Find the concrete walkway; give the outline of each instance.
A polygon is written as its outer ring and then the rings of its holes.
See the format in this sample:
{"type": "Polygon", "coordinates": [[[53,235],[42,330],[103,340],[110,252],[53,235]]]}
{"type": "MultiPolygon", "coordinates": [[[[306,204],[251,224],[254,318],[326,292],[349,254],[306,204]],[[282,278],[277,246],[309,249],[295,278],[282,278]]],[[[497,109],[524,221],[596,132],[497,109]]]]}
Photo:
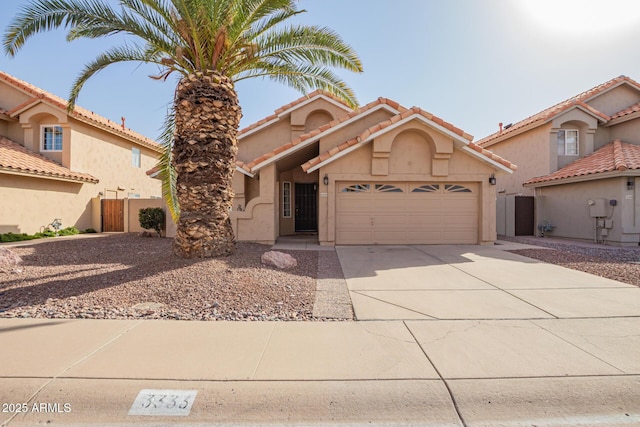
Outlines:
{"type": "Polygon", "coordinates": [[[56,425],[292,425],[549,426],[640,425],[640,289],[513,255],[492,247],[343,247],[337,249],[359,322],[211,322],[0,319],[0,422],[12,426],[43,424],[56,425]]]}

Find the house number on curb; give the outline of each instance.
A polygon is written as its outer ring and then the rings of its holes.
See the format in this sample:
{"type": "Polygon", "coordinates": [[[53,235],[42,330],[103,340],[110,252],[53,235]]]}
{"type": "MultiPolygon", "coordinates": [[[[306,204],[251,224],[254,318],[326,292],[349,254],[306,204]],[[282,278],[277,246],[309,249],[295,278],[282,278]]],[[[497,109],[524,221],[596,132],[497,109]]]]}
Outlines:
{"type": "Polygon", "coordinates": [[[197,394],[197,390],[164,390],[142,389],[139,393],[132,405],[128,414],[129,415],[158,416],[188,416],[197,394]]]}

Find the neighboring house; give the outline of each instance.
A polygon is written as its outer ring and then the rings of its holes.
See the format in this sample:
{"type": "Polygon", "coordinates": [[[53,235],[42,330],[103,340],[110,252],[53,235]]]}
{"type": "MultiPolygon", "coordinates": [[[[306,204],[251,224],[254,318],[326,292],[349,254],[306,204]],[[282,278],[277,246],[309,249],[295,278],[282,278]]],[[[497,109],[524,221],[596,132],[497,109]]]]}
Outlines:
{"type": "Polygon", "coordinates": [[[80,229],[101,228],[101,213],[99,199],[147,198],[161,196],[160,182],[147,177],[145,171],[154,166],[162,150],[157,143],[120,125],[79,107],[68,113],[65,100],[0,71],[0,192],[2,200],[0,207],[0,233],[34,233],[57,218],[61,219],[63,227],[74,226],[80,229]]]}
{"type": "Polygon", "coordinates": [[[495,220],[495,175],[512,173],[516,166],[473,143],[470,135],[437,117],[416,107],[407,109],[388,99],[381,98],[355,111],[326,93],[316,91],[276,110],[274,114],[240,131],[237,168],[233,185],[235,197],[231,219],[238,240],[272,243],[279,237],[300,234],[317,234],[320,244],[491,244],[496,239],[495,220]]]}
{"type": "Polygon", "coordinates": [[[625,76],[620,76],[547,109],[518,123],[501,127],[500,131],[481,140],[477,144],[517,163],[520,167],[515,174],[498,178],[498,234],[512,235],[525,234],[548,235],[622,245],[638,245],[640,241],[640,84],[625,76]],[[535,206],[520,202],[533,199],[535,206]],[[518,223],[522,219],[524,230],[518,223]]]}

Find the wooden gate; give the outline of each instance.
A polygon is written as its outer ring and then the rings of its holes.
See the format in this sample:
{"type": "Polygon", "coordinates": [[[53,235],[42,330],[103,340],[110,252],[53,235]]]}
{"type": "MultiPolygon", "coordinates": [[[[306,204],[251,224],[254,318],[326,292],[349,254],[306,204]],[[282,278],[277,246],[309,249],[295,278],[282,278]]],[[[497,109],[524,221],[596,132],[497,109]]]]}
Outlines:
{"type": "Polygon", "coordinates": [[[101,199],[102,221],[102,232],[124,232],[124,199],[101,199]]]}
{"type": "Polygon", "coordinates": [[[515,196],[515,236],[525,236],[534,235],[535,231],[534,220],[534,197],[530,196],[515,196]]]}

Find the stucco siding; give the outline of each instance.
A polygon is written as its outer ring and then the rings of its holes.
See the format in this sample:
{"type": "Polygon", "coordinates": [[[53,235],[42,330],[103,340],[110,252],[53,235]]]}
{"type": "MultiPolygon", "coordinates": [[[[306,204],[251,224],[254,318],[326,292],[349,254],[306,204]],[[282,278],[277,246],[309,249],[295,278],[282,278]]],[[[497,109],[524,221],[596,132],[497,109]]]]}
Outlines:
{"type": "Polygon", "coordinates": [[[640,119],[634,119],[616,125],[611,128],[610,132],[611,138],[608,142],[618,139],[624,142],[633,144],[640,145],[640,119]]]}
{"type": "Polygon", "coordinates": [[[607,115],[612,115],[640,101],[640,93],[636,90],[626,85],[621,85],[605,93],[599,95],[595,98],[587,102],[587,104],[607,115]]]}
{"type": "Polygon", "coordinates": [[[56,218],[60,218],[64,227],[75,226],[80,230],[92,227],[91,204],[91,198],[97,191],[97,184],[66,182],[40,178],[4,174],[0,174],[0,187],[2,191],[2,203],[0,203],[0,233],[8,232],[32,234],[39,231],[41,227],[49,224],[56,218]]]}
{"type": "Polygon", "coordinates": [[[125,198],[132,194],[145,198],[161,196],[161,182],[146,175],[146,171],[153,168],[157,162],[158,153],[107,133],[82,124],[74,124],[71,130],[70,165],[70,170],[87,172],[100,180],[96,188],[96,196],[98,191],[103,192],[104,197],[116,198],[125,198]],[[132,162],[132,151],[134,147],[140,150],[140,167],[134,166],[132,162]]]}
{"type": "Polygon", "coordinates": [[[522,187],[522,183],[533,177],[546,175],[551,172],[550,167],[550,152],[557,153],[556,147],[550,148],[550,138],[551,124],[547,124],[516,136],[508,140],[492,146],[488,149],[500,156],[507,159],[519,167],[513,174],[498,176],[497,181],[498,190],[507,194],[533,195],[533,189],[522,187]]]}
{"type": "Polygon", "coordinates": [[[555,226],[554,231],[548,234],[552,236],[588,240],[594,240],[594,219],[590,215],[590,207],[587,201],[598,199],[616,200],[619,205],[614,207],[609,206],[607,201],[607,217],[613,221],[613,226],[609,231],[608,241],[620,241],[622,232],[621,184],[621,178],[606,179],[538,188],[536,191],[538,196],[538,225],[546,221],[555,226]]]}

